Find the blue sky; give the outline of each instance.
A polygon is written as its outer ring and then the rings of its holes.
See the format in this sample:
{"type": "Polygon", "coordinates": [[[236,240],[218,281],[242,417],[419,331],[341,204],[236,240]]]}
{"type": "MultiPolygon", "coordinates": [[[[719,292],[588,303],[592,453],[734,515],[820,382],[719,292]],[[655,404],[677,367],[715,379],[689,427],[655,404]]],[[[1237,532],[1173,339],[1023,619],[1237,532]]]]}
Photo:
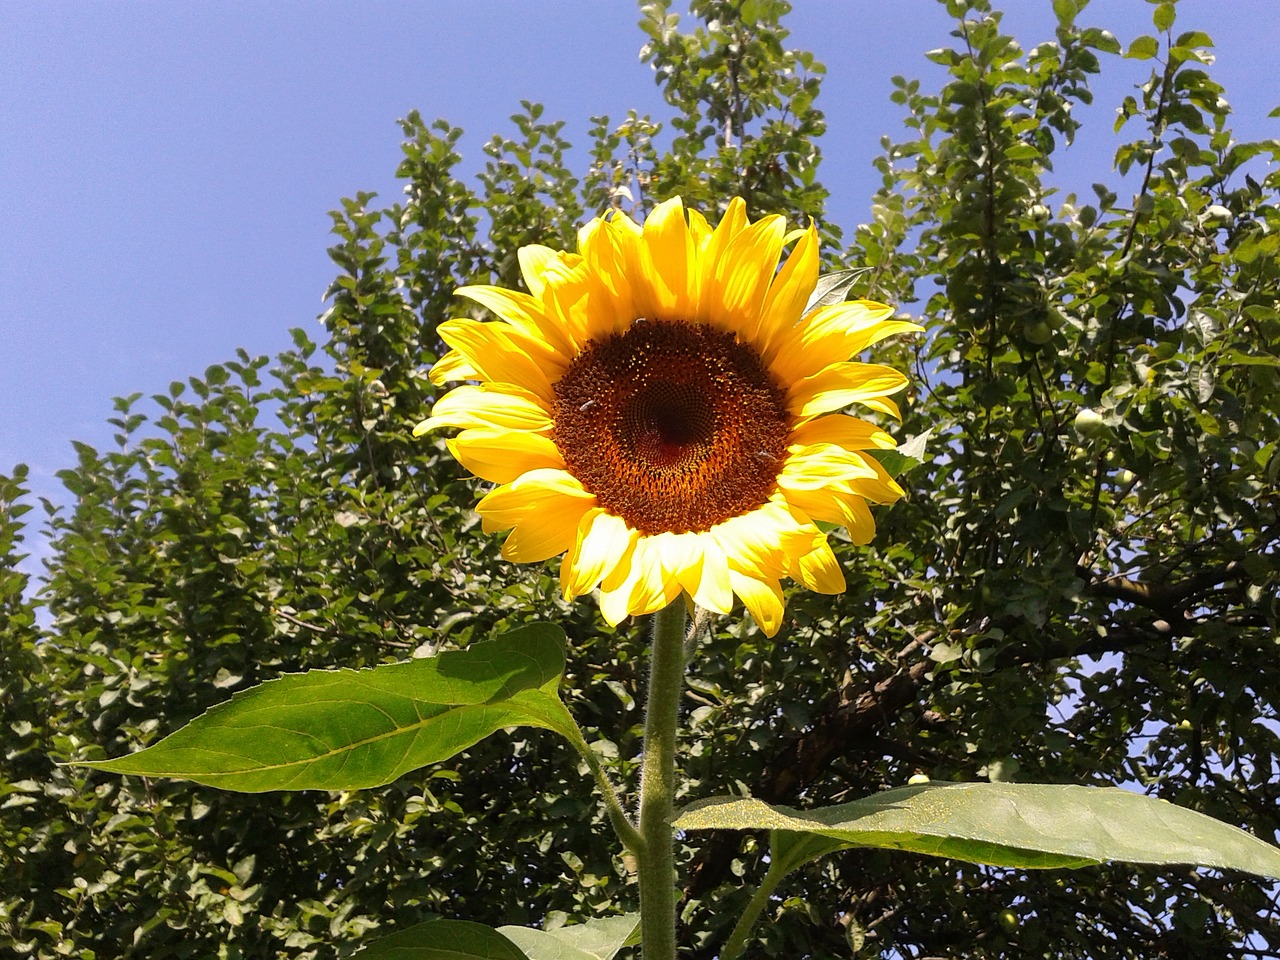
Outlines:
{"type": "MultiPolygon", "coordinates": [[[[640,63],[636,7],[625,0],[481,0],[179,3],[145,0],[127,3],[7,0],[0,9],[0,354],[0,473],[26,461],[38,494],[57,495],[54,472],[74,463],[71,439],[108,447],[112,396],[156,392],[244,349],[272,354],[289,346],[288,328],[302,325],[318,338],[322,292],[335,273],[326,256],[330,209],[358,190],[376,190],[389,202],[398,195],[399,118],[414,108],[466,128],[464,169],[481,166],[481,145],[525,99],[546,103],[548,118],[565,118],[570,141],[585,145],[587,118],[604,112],[619,120],[629,108],[666,116],[650,71],[640,63]]],[[[882,135],[900,136],[900,112],[888,99],[892,74],[939,79],[923,52],[948,43],[949,20],[936,0],[794,0],[791,46],[810,49],[829,67],[819,104],[830,120],[823,179],[834,193],[828,215],[848,232],[864,216],[877,179],[870,165],[882,135]]],[[[1280,102],[1272,51],[1280,30],[1280,0],[1182,0],[1176,30],[1203,29],[1217,41],[1215,77],[1226,86],[1239,139],[1280,136],[1280,122],[1265,115],[1280,102]]],[[[1108,59],[1076,158],[1058,174],[1075,190],[1109,178],[1114,107],[1151,66],[1108,59]]],[[[1079,20],[1109,29],[1123,41],[1152,30],[1147,0],[1094,0],[1079,20]]],[[[1051,0],[1005,0],[1006,25],[1027,47],[1052,36],[1051,0]]]]}

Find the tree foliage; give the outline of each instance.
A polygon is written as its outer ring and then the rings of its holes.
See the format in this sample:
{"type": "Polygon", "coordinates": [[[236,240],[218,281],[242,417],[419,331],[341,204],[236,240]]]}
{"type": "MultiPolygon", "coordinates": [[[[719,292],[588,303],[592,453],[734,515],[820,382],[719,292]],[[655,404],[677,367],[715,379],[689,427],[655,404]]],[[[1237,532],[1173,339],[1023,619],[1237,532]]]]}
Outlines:
{"type": "MultiPolygon", "coordinates": [[[[77,445],[78,463],[61,474],[74,506],[44,509],[53,558],[36,593],[17,570],[30,500],[22,467],[0,480],[0,715],[0,946],[21,956],[341,957],[367,937],[441,915],[509,925],[608,915],[633,906],[636,888],[576,756],[553,736],[524,728],[379,789],[337,794],[227,794],[184,783],[104,776],[59,763],[121,755],[157,740],[232,693],[283,673],[319,666],[358,667],[464,645],[547,613],[571,635],[563,696],[623,782],[634,783],[646,641],[640,626],[606,627],[591,604],[559,601],[555,568],[506,565],[470,510],[479,492],[437,441],[410,437],[435,395],[424,373],[439,351],[434,324],[465,309],[451,291],[467,281],[519,285],[515,249],[528,242],[570,247],[581,220],[611,206],[636,215],[673,194],[710,209],[739,193],[753,210],[822,219],[817,91],[824,68],[808,53],[788,50],[783,0],[694,0],[688,29],[662,0],[641,7],[644,50],[672,111],[669,131],[651,117],[593,118],[589,169],[575,177],[560,124],[525,102],[472,186],[459,178],[458,128],[412,114],[402,121],[404,201],[384,206],[362,193],[334,212],[333,280],[319,346],[297,329],[294,349],[271,360],[243,354],[152,397],[116,401],[114,450],[77,445]]],[[[894,79],[906,126],[877,162],[883,183],[846,249],[835,225],[823,224],[828,263],[865,268],[853,292],[896,302],[930,331],[899,358],[917,371],[900,436],[913,437],[908,500],[884,513],[872,547],[839,546],[851,589],[836,598],[794,594],[780,638],[768,643],[747,623],[715,622],[695,652],[685,702],[691,738],[681,759],[687,801],[732,792],[798,807],[858,799],[913,776],[1127,785],[1276,838],[1280,672],[1269,670],[1277,620],[1280,408],[1280,179],[1277,142],[1235,143],[1226,98],[1209,70],[1208,35],[1178,31],[1174,3],[1153,6],[1154,34],[1127,42],[1077,23],[1079,0],[1055,0],[1056,36],[1024,52],[984,0],[945,0],[957,23],[949,45],[931,54],[945,82],[894,79]],[[1054,165],[1067,159],[1105,57],[1149,63],[1150,77],[1119,105],[1115,170],[1096,170],[1092,197],[1056,194],[1054,165]]],[[[1051,872],[973,867],[924,856],[851,849],[809,866],[785,882],[758,950],[762,956],[1225,957],[1280,951],[1280,912],[1271,886],[1234,874],[1110,866],[1051,872]]],[[[691,956],[712,957],[765,865],[763,835],[686,833],[683,938],[691,956]]]]}

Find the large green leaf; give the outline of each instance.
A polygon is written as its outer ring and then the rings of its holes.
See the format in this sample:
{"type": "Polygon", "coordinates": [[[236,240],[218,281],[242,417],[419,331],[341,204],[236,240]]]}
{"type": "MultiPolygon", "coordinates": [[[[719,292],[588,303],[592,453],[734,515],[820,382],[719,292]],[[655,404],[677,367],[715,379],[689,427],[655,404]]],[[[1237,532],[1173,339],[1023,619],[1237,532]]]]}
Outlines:
{"type": "Polygon", "coordinates": [[[537,623],[451,653],[359,670],[324,670],[284,676],[237,695],[151,747],[129,756],[84,764],[113,773],[174,777],[240,792],[313,789],[336,790],[368,788],[388,783],[405,773],[454,755],[503,727],[532,726],[555,730],[576,741],[582,737],[556,692],[564,666],[564,633],[558,626],[537,623]]]}
{"type": "Polygon", "coordinates": [[[526,955],[507,938],[497,931],[482,924],[465,921],[438,919],[414,925],[383,938],[355,954],[356,960],[463,960],[470,957],[476,960],[527,960],[526,955]]]}
{"type": "Polygon", "coordinates": [[[505,926],[498,928],[501,933],[517,945],[530,960],[611,960],[624,946],[637,944],[639,940],[639,914],[628,915],[591,920],[584,923],[562,927],[549,931],[517,926],[505,926]]]}
{"type": "Polygon", "coordinates": [[[639,914],[598,919],[549,931],[516,926],[505,926],[495,930],[478,923],[450,920],[431,920],[399,931],[379,940],[356,954],[357,960],[463,960],[470,957],[479,960],[611,960],[623,946],[638,944],[639,914]]]}
{"type": "Polygon", "coordinates": [[[1168,802],[1117,788],[1001,783],[936,783],[895,789],[855,802],[803,812],[750,799],[717,798],[692,804],[678,815],[674,825],[681,830],[720,828],[773,830],[773,855],[792,868],[823,854],[854,846],[896,849],[999,866],[1027,868],[1075,867],[1110,861],[1163,865],[1181,864],[1234,869],[1269,877],[1280,877],[1280,850],[1237,828],[1168,802]]]}

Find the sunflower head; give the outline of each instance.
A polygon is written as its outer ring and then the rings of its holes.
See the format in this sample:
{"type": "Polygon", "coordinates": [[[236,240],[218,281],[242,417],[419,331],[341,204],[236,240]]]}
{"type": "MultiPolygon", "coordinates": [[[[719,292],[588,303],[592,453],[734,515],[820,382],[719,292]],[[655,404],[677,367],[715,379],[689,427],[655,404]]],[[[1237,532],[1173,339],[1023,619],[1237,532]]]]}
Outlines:
{"type": "Polygon", "coordinates": [[[416,433],[440,427],[462,428],[447,446],[473,474],[499,485],[477,505],[486,531],[510,530],[502,554],[513,561],[537,562],[562,554],[560,583],[567,599],[598,589],[601,609],[608,622],[660,609],[686,591],[698,605],[727,614],[738,595],[765,633],[773,636],[782,622],[784,577],[826,594],[844,590],[844,576],[817,521],[845,526],[855,543],[868,543],[875,531],[868,503],[891,503],[903,491],[867,451],[896,445],[883,429],[841,410],[853,406],[899,416],[890,395],[905,387],[906,377],[890,368],[851,359],[879,339],[920,328],[892,318],[892,308],[865,300],[805,309],[818,280],[818,237],[813,225],[788,237],[781,216],[748,222],[743,201],[734,198],[716,229],[676,199],[657,206],[641,227],[623,215],[594,219],[580,231],[577,254],[532,245],[518,251],[528,294],[485,285],[457,291],[492,312],[494,320],[453,319],[438,328],[449,350],[431,370],[433,382],[470,381],[441,398],[416,433]],[[788,240],[794,249],[778,268],[788,240]]]}

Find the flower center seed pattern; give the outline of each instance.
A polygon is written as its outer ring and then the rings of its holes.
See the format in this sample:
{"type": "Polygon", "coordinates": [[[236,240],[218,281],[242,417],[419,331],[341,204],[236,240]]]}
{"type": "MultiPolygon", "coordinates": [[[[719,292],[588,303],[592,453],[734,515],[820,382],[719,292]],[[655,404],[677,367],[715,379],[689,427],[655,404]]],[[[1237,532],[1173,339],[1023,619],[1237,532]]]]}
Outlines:
{"type": "Polygon", "coordinates": [[[782,394],[756,352],[730,334],[702,325],[682,322],[637,320],[629,330],[588,343],[555,386],[553,438],[571,472],[606,509],[643,534],[698,532],[762,506],[773,492],[786,455],[789,423],[782,394]]]}

